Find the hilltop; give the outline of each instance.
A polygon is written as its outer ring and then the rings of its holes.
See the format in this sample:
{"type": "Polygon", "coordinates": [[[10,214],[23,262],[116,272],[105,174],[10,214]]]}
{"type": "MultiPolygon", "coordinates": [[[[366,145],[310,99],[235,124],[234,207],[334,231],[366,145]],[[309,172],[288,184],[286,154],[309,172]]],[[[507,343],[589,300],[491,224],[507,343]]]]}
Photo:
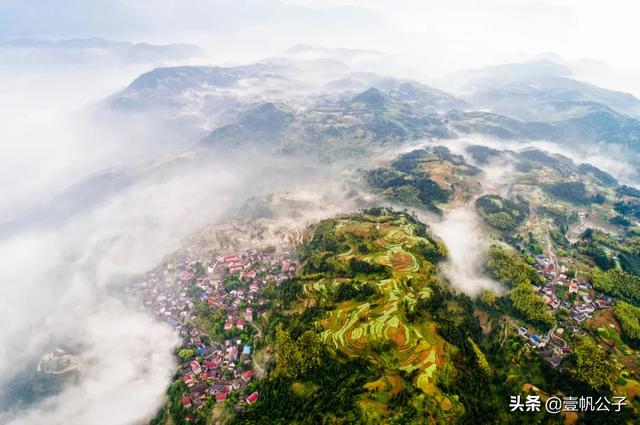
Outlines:
{"type": "Polygon", "coordinates": [[[310,239],[300,247],[302,272],[296,279],[282,284],[279,297],[275,302],[271,320],[275,329],[275,357],[274,376],[259,387],[270,401],[248,410],[237,418],[238,422],[264,417],[267,412],[274,421],[287,422],[312,418],[317,422],[329,420],[375,423],[403,418],[409,421],[418,421],[427,416],[438,422],[460,418],[466,411],[458,396],[447,391],[456,379],[461,343],[465,351],[471,349],[467,338],[477,337],[480,328],[471,322],[471,302],[448,292],[445,281],[438,275],[438,263],[448,255],[444,245],[428,233],[425,226],[409,215],[384,209],[374,209],[322,221],[313,227],[310,239]],[[315,346],[324,361],[306,369],[296,367],[290,359],[291,346],[312,335],[316,338],[315,346]],[[344,394],[345,399],[327,398],[327,384],[333,394],[344,394]],[[350,377],[345,381],[336,380],[347,370],[350,377]],[[283,332],[289,345],[282,345],[283,332]],[[445,315],[449,316],[445,321],[436,320],[445,315]],[[330,367],[334,377],[325,374],[330,367]]]}

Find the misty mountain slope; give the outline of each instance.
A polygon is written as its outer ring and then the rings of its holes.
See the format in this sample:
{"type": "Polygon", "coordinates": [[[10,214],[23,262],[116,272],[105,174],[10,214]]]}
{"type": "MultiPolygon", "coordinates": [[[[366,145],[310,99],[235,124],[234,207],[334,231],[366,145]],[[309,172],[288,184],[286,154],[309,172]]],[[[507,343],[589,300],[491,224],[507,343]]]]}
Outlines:
{"type": "Polygon", "coordinates": [[[383,77],[371,72],[364,72],[351,68],[336,60],[320,59],[309,61],[300,61],[284,58],[277,58],[253,64],[233,67],[187,66],[167,68],[157,68],[136,78],[127,88],[108,99],[112,107],[143,108],[147,105],[168,104],[174,103],[191,93],[204,93],[219,90],[245,89],[250,92],[252,88],[258,91],[271,88],[278,90],[295,88],[305,80],[304,84],[309,88],[318,80],[330,91],[349,91],[374,87],[386,93],[397,101],[410,102],[423,107],[441,111],[463,108],[470,106],[465,101],[445,92],[411,80],[402,80],[390,77],[383,77]]]}
{"type": "Polygon", "coordinates": [[[464,109],[472,107],[469,103],[446,92],[415,81],[407,80],[401,80],[388,77],[380,80],[374,84],[374,87],[386,93],[397,101],[412,103],[427,110],[439,111],[442,112],[454,109],[464,109]]]}
{"type": "Polygon", "coordinates": [[[158,68],[141,75],[133,81],[123,90],[107,99],[103,106],[117,119],[126,121],[132,114],[156,121],[157,125],[177,133],[182,129],[186,137],[178,143],[185,145],[188,137],[202,137],[206,131],[228,124],[233,124],[239,114],[262,103],[283,103],[296,110],[307,110],[323,102],[333,101],[338,102],[373,87],[387,95],[388,99],[405,105],[421,115],[459,108],[468,108],[468,104],[452,95],[415,81],[384,77],[376,73],[352,67],[336,59],[319,57],[311,59],[295,59],[283,57],[270,59],[247,65],[223,67],[203,66],[189,66],[158,68]]]}
{"type": "Polygon", "coordinates": [[[325,159],[343,159],[371,153],[374,149],[424,137],[453,137],[440,114],[424,113],[412,104],[397,101],[389,95],[375,88],[370,88],[356,95],[345,94],[335,99],[323,99],[310,108],[297,112],[284,112],[282,107],[277,107],[273,104],[263,104],[240,114],[232,124],[220,127],[199,142],[199,146],[216,149],[237,148],[245,148],[264,145],[264,142],[269,142],[270,147],[284,153],[309,153],[325,159]]]}
{"type": "Polygon", "coordinates": [[[387,77],[352,68],[335,59],[298,60],[287,58],[276,58],[268,61],[235,67],[177,67],[156,69],[140,76],[125,89],[108,100],[109,107],[115,111],[141,113],[147,110],[162,127],[174,124],[170,129],[185,136],[178,144],[186,145],[191,137],[202,140],[198,145],[224,148],[258,146],[268,146],[283,153],[308,152],[330,158],[361,155],[376,147],[424,138],[450,138],[460,134],[477,134],[505,139],[550,140],[572,147],[609,145],[631,152],[637,152],[640,123],[632,117],[617,112],[615,107],[632,110],[640,101],[629,95],[604,89],[567,78],[571,71],[562,65],[546,60],[504,65],[471,72],[476,92],[469,97],[474,105],[445,92],[414,81],[387,77]],[[264,104],[280,105],[291,114],[284,122],[270,115],[276,111],[259,108],[264,104]],[[253,111],[254,118],[266,124],[261,128],[244,123],[248,111],[253,111]],[[495,112],[479,111],[480,107],[488,107],[495,112]],[[267,125],[274,118],[273,126],[267,125]]]}
{"type": "Polygon", "coordinates": [[[0,41],[0,57],[14,64],[40,63],[45,62],[54,65],[68,63],[107,63],[114,61],[126,64],[135,63],[142,63],[171,60],[180,60],[204,56],[204,51],[199,47],[192,44],[180,43],[161,45],[146,43],[135,43],[127,41],[119,41],[97,37],[77,38],[51,40],[46,40],[27,38],[8,39],[0,41]]]}
{"type": "Polygon", "coordinates": [[[448,122],[452,129],[463,134],[478,134],[508,140],[552,141],[572,149],[601,149],[605,152],[623,152],[627,155],[624,159],[637,165],[637,156],[640,152],[640,120],[620,114],[603,105],[591,102],[566,102],[550,104],[555,108],[554,120],[546,121],[523,121],[490,112],[474,111],[467,112],[451,111],[446,114],[448,122]]]}
{"type": "Polygon", "coordinates": [[[579,143],[586,141],[619,145],[636,153],[640,151],[640,120],[619,113],[610,108],[600,104],[591,102],[574,102],[569,105],[561,105],[568,108],[557,114],[559,120],[553,123],[556,128],[558,139],[579,143]]]}
{"type": "Polygon", "coordinates": [[[495,137],[503,139],[515,139],[536,140],[554,138],[556,133],[552,124],[541,122],[528,122],[515,119],[502,115],[481,111],[451,111],[445,115],[452,128],[461,133],[468,134],[477,134],[495,137]]]}
{"type": "Polygon", "coordinates": [[[55,225],[61,225],[76,215],[88,212],[98,207],[112,196],[121,192],[133,184],[139,177],[135,171],[130,169],[123,169],[119,170],[107,170],[79,181],[41,205],[32,208],[19,214],[10,221],[0,223],[0,236],[6,236],[14,234],[26,229],[40,229],[55,225]]]}
{"type": "Polygon", "coordinates": [[[536,59],[530,61],[499,64],[457,72],[452,77],[456,80],[460,80],[471,86],[487,84],[492,84],[497,81],[507,82],[528,80],[538,78],[566,77],[571,75],[571,70],[566,66],[552,60],[546,59],[536,59]]]}
{"type": "Polygon", "coordinates": [[[211,134],[200,141],[200,145],[212,145],[219,149],[231,149],[243,147],[248,148],[257,148],[280,144],[287,136],[286,131],[296,118],[296,114],[284,104],[263,103],[239,114],[234,122],[228,125],[217,128],[211,134]]]}
{"type": "Polygon", "coordinates": [[[442,214],[441,205],[454,201],[464,202],[480,191],[480,185],[477,178],[482,170],[472,165],[468,164],[462,156],[453,154],[446,146],[434,146],[415,150],[401,155],[394,159],[389,165],[369,170],[365,173],[365,179],[368,185],[386,199],[397,204],[420,208],[442,214]]]}
{"type": "Polygon", "coordinates": [[[214,91],[234,88],[238,88],[241,81],[249,79],[253,80],[259,85],[266,86],[269,79],[280,79],[282,70],[267,64],[253,64],[248,66],[228,67],[188,66],[164,68],[158,68],[141,75],[128,85],[123,91],[112,96],[108,101],[109,105],[117,109],[121,108],[130,109],[143,109],[149,107],[167,106],[184,104],[189,101],[189,97],[198,95],[202,96],[214,91]]]}
{"type": "Polygon", "coordinates": [[[640,99],[628,93],[602,88],[592,84],[574,79],[569,68],[551,60],[537,60],[526,62],[493,66],[459,73],[456,77],[460,79],[461,90],[466,93],[465,98],[478,108],[488,108],[494,112],[511,116],[518,119],[540,121],[555,120],[555,104],[575,102],[592,102],[601,104],[613,109],[619,113],[633,115],[640,115],[640,99]]]}
{"type": "Polygon", "coordinates": [[[591,84],[567,78],[551,77],[547,78],[537,78],[525,81],[507,82],[493,81],[489,84],[480,86],[468,99],[473,104],[483,108],[490,108],[497,112],[515,116],[523,119],[534,120],[553,118],[550,111],[545,110],[545,105],[551,103],[574,102],[580,102],[584,101],[600,103],[622,113],[636,115],[640,114],[640,100],[630,94],[601,88],[591,84]]]}

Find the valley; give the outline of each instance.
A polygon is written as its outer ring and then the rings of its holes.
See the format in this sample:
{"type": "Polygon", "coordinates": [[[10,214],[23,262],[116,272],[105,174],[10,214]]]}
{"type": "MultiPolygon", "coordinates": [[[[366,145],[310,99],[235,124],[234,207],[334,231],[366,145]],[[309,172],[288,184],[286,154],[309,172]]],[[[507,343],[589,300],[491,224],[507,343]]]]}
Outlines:
{"type": "MultiPolygon", "coordinates": [[[[539,59],[464,72],[460,89],[451,94],[405,74],[357,67],[362,55],[378,57],[378,53],[300,47],[285,55],[242,64],[157,66],[91,107],[92,120],[110,122],[144,141],[129,147],[142,156],[100,169],[0,222],[0,234],[15,244],[6,253],[35,252],[10,281],[32,301],[14,308],[32,312],[28,320],[8,323],[14,335],[28,338],[31,357],[17,360],[1,396],[0,422],[22,425],[56,414],[68,418],[69,400],[91,397],[70,423],[93,423],[96,399],[116,399],[131,410],[105,423],[148,423],[152,425],[275,424],[515,424],[637,423],[640,417],[640,197],[638,186],[639,100],[629,94],[601,88],[575,78],[564,64],[539,59]],[[312,58],[321,52],[342,57],[312,58]],[[31,267],[40,273],[27,280],[31,267]]],[[[21,339],[15,337],[6,352],[22,354],[21,339]]]]}
{"type": "MultiPolygon", "coordinates": [[[[169,285],[192,295],[180,325],[188,329],[177,355],[184,350],[202,351],[199,365],[214,362],[222,367],[203,379],[210,391],[193,395],[188,386],[171,386],[167,406],[152,423],[209,423],[213,420],[232,423],[253,423],[268,415],[274,423],[318,423],[324,421],[368,423],[466,423],[469,419],[507,423],[544,419],[545,423],[575,423],[587,414],[567,410],[554,417],[540,412],[511,414],[510,396],[566,399],[575,395],[595,403],[607,396],[609,413],[597,413],[618,424],[638,416],[640,381],[640,351],[631,331],[635,319],[625,319],[626,329],[620,326],[621,315],[636,315],[635,309],[621,314],[619,304],[638,303],[634,287],[608,283],[635,278],[635,252],[627,242],[635,242],[634,217],[624,214],[635,202],[630,190],[603,171],[542,150],[503,151],[474,145],[444,147],[427,143],[355,178],[354,184],[395,207],[369,207],[313,220],[305,213],[315,205],[297,201],[294,194],[254,201],[250,219],[236,219],[207,227],[190,239],[184,266],[193,273],[169,285]],[[439,224],[462,214],[468,220],[473,256],[456,247],[451,253],[438,233],[450,229],[439,224]],[[276,262],[276,268],[243,265],[236,269],[230,258],[263,258],[270,251],[293,256],[276,262]],[[251,327],[237,328],[234,310],[252,309],[251,327]],[[229,356],[237,343],[252,350],[237,367],[229,356]],[[222,375],[230,387],[223,401],[213,390],[222,375]],[[495,181],[490,174],[496,162],[513,164],[495,181]],[[252,373],[251,382],[241,379],[247,371],[252,373]],[[470,263],[466,269],[458,268],[466,257],[470,263]],[[207,265],[196,278],[198,264],[207,265]],[[179,398],[183,408],[172,407],[179,398]]],[[[193,369],[185,359],[181,374],[193,369]]]]}

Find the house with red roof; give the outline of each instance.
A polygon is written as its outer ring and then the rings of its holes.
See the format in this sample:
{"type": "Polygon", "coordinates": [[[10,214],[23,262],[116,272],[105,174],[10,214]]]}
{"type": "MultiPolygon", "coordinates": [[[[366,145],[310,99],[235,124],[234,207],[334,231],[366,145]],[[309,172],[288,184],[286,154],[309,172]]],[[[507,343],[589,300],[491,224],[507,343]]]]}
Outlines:
{"type": "Polygon", "coordinates": [[[219,403],[224,402],[227,398],[227,394],[224,392],[217,392],[215,396],[216,402],[219,403]]]}
{"type": "Polygon", "coordinates": [[[190,408],[191,406],[191,400],[185,393],[182,398],[182,404],[184,408],[190,408]]]}
{"type": "Polygon", "coordinates": [[[191,361],[190,366],[192,370],[195,375],[199,375],[200,374],[202,370],[200,365],[197,361],[193,360],[195,361],[191,361]]]}
{"type": "Polygon", "coordinates": [[[246,371],[241,377],[241,378],[245,383],[249,382],[254,375],[254,372],[252,371],[246,371]]]}
{"type": "Polygon", "coordinates": [[[258,392],[256,391],[250,395],[246,398],[246,402],[249,404],[251,404],[257,401],[258,399],[258,392]]]}
{"type": "Polygon", "coordinates": [[[182,379],[185,384],[190,387],[191,385],[192,387],[195,383],[195,376],[190,373],[188,374],[183,375],[182,379]]]}
{"type": "Polygon", "coordinates": [[[239,319],[236,321],[236,325],[237,329],[242,331],[244,327],[244,321],[243,319],[239,319]]]}
{"type": "Polygon", "coordinates": [[[255,279],[255,278],[257,274],[255,270],[251,271],[242,273],[242,279],[252,280],[255,279]]]}

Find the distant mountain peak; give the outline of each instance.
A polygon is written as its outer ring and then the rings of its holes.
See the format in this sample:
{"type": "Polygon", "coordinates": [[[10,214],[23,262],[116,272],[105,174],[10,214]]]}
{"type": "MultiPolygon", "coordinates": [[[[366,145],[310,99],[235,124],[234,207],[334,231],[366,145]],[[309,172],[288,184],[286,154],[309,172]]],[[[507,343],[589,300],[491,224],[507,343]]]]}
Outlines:
{"type": "Polygon", "coordinates": [[[292,122],[295,116],[292,110],[285,105],[271,102],[265,102],[241,114],[238,121],[240,125],[250,129],[257,130],[276,131],[282,129],[292,122]]]}
{"type": "Polygon", "coordinates": [[[385,107],[388,103],[390,99],[387,95],[380,90],[374,87],[372,87],[357,95],[353,99],[353,103],[361,103],[365,104],[370,107],[376,109],[380,109],[385,107]]]}

